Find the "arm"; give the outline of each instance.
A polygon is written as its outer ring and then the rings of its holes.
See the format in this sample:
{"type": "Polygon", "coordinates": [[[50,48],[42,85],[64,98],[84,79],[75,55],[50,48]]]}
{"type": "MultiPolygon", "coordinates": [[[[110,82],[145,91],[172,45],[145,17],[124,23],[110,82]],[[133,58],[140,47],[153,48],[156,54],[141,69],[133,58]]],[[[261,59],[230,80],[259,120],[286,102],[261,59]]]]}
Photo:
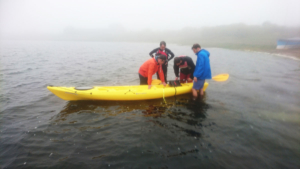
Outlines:
{"type": "MultiPolygon", "coordinates": [[[[162,68],[162,67],[160,64],[158,71],[159,76],[163,84],[165,81],[164,74],[162,68]]],[[[149,79],[149,78],[148,77],[148,79],[149,79]]]]}
{"type": "Polygon", "coordinates": [[[153,58],[153,54],[156,53],[158,53],[156,52],[160,49],[158,48],[153,49],[149,54],[151,58],[152,56],[153,58]]]}
{"type": "Polygon", "coordinates": [[[168,52],[168,56],[169,54],[170,56],[168,60],[169,62],[172,58],[173,60],[174,54],[171,50],[170,50],[167,48],[166,47],[166,51],[168,52]]]}
{"type": "Polygon", "coordinates": [[[190,72],[191,70],[191,77],[189,78],[193,79],[194,75],[193,76],[195,69],[195,65],[193,61],[190,57],[187,57],[187,62],[188,66],[191,68],[190,72]]]}
{"type": "Polygon", "coordinates": [[[174,67],[173,65],[175,76],[178,77],[179,77],[179,66],[177,66],[174,62],[174,67]]]}
{"type": "Polygon", "coordinates": [[[150,64],[148,70],[148,85],[151,86],[152,80],[152,76],[154,71],[154,67],[155,65],[154,64],[150,64]]]}

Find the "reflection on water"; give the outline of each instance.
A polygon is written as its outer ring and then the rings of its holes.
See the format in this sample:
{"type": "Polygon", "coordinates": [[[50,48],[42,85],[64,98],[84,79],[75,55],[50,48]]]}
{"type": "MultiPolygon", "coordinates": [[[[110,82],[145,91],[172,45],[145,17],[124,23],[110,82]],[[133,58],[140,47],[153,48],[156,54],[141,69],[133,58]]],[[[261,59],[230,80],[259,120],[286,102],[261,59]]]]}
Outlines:
{"type": "MultiPolygon", "coordinates": [[[[148,120],[159,126],[162,126],[167,129],[167,124],[158,121],[157,118],[164,118],[176,121],[194,126],[198,126],[202,127],[201,121],[203,121],[206,117],[206,112],[209,107],[209,105],[205,103],[206,98],[205,94],[203,98],[195,100],[191,99],[191,94],[187,94],[181,95],[175,97],[167,98],[167,102],[165,102],[161,99],[142,101],[79,101],[69,101],[62,111],[52,118],[52,119],[55,124],[60,123],[58,122],[68,121],[68,123],[76,123],[76,120],[68,120],[68,116],[75,114],[96,114],[96,116],[103,117],[117,116],[123,113],[126,113],[126,118],[136,118],[140,116],[149,117],[155,118],[151,120],[148,120]]],[[[187,133],[188,135],[200,137],[201,134],[192,130],[185,129],[175,124],[170,124],[174,127],[178,129],[187,133]]]]}
{"type": "MultiPolygon", "coordinates": [[[[95,132],[97,135],[103,133],[104,128],[116,127],[124,121],[129,120],[134,122],[128,125],[139,124],[139,128],[141,128],[142,132],[133,133],[135,134],[140,133],[145,136],[149,137],[148,133],[159,132],[154,135],[161,133],[169,133],[169,137],[173,137],[175,142],[179,143],[182,138],[189,137],[196,141],[199,141],[203,135],[202,128],[211,127],[216,124],[213,121],[206,124],[202,124],[206,117],[206,113],[210,106],[205,101],[205,99],[192,100],[191,94],[187,94],[169,98],[166,99],[168,103],[164,103],[162,99],[136,102],[130,101],[126,102],[110,101],[80,101],[68,102],[64,108],[56,116],[52,118],[51,122],[53,127],[49,127],[46,131],[46,133],[62,133],[66,134],[77,128],[82,133],[89,131],[90,132],[95,132]],[[112,123],[104,123],[102,122],[111,117],[112,123]],[[75,125],[71,130],[70,125],[75,125]]],[[[188,154],[197,154],[199,151],[199,147],[205,147],[204,142],[199,145],[194,145],[190,148],[179,148],[175,152],[164,147],[165,152],[160,152],[160,155],[166,158],[173,158],[177,156],[184,156],[188,154]]],[[[145,144],[144,150],[139,150],[146,154],[148,153],[153,154],[158,154],[145,144]]],[[[99,156],[93,156],[92,159],[108,157],[108,155],[101,155],[99,156]]],[[[123,129],[119,128],[119,134],[121,134],[123,129]]],[[[118,139],[114,136],[109,138],[112,139],[118,139]]]]}
{"type": "MultiPolygon", "coordinates": [[[[71,101],[67,103],[63,110],[60,111],[53,119],[55,123],[62,121],[66,121],[69,115],[76,114],[87,113],[96,114],[107,117],[112,116],[116,116],[123,113],[129,113],[133,116],[137,116],[152,117],[157,118],[159,117],[164,118],[168,118],[182,122],[192,125],[198,125],[198,121],[202,121],[206,116],[206,112],[209,107],[205,102],[205,96],[204,99],[192,100],[190,93],[185,95],[180,95],[175,97],[167,98],[168,101],[165,104],[161,99],[142,101],[137,102],[133,101],[71,101]]],[[[71,123],[76,123],[72,121],[71,123]]]]}

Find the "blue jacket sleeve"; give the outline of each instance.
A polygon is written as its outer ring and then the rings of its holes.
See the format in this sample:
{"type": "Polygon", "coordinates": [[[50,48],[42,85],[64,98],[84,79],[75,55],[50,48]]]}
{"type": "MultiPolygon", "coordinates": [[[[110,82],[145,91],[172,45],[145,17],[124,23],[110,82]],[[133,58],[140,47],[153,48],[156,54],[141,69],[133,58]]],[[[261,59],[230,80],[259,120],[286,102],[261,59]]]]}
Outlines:
{"type": "Polygon", "coordinates": [[[197,56],[197,58],[195,70],[193,76],[199,78],[197,77],[201,77],[201,75],[202,75],[204,71],[204,66],[203,68],[204,62],[204,58],[200,56],[197,56]]]}

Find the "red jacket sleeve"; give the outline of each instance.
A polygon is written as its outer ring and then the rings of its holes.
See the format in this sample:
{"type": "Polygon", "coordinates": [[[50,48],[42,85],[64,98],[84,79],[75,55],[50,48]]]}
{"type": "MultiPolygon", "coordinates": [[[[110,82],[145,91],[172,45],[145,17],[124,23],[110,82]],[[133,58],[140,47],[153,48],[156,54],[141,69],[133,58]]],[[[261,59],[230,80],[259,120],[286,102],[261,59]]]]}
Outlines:
{"type": "Polygon", "coordinates": [[[148,85],[151,85],[152,81],[152,76],[154,73],[155,72],[154,67],[155,65],[154,64],[150,64],[148,70],[148,85]]]}
{"type": "Polygon", "coordinates": [[[165,82],[164,73],[162,69],[162,65],[159,65],[158,73],[161,81],[164,82],[165,82]]]}

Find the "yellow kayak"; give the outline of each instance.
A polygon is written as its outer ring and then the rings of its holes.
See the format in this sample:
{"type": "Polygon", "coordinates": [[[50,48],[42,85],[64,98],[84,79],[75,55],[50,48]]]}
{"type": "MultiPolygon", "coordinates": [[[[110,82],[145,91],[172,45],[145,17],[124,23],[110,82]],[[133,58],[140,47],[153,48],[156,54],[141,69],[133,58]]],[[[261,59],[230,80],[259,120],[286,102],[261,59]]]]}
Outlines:
{"type": "MultiPolygon", "coordinates": [[[[157,84],[157,80],[155,83],[157,85],[152,85],[152,89],[148,89],[148,85],[126,86],[102,86],[75,88],[77,87],[65,87],[47,86],[48,89],[57,96],[64,100],[109,100],[111,101],[116,100],[120,101],[139,100],[145,100],[156,99],[189,93],[190,93],[192,89],[193,83],[182,83],[181,86],[172,87],[167,84],[165,88],[162,84],[157,84]]],[[[204,87],[204,92],[207,87],[209,83],[205,82],[204,87]]]]}

